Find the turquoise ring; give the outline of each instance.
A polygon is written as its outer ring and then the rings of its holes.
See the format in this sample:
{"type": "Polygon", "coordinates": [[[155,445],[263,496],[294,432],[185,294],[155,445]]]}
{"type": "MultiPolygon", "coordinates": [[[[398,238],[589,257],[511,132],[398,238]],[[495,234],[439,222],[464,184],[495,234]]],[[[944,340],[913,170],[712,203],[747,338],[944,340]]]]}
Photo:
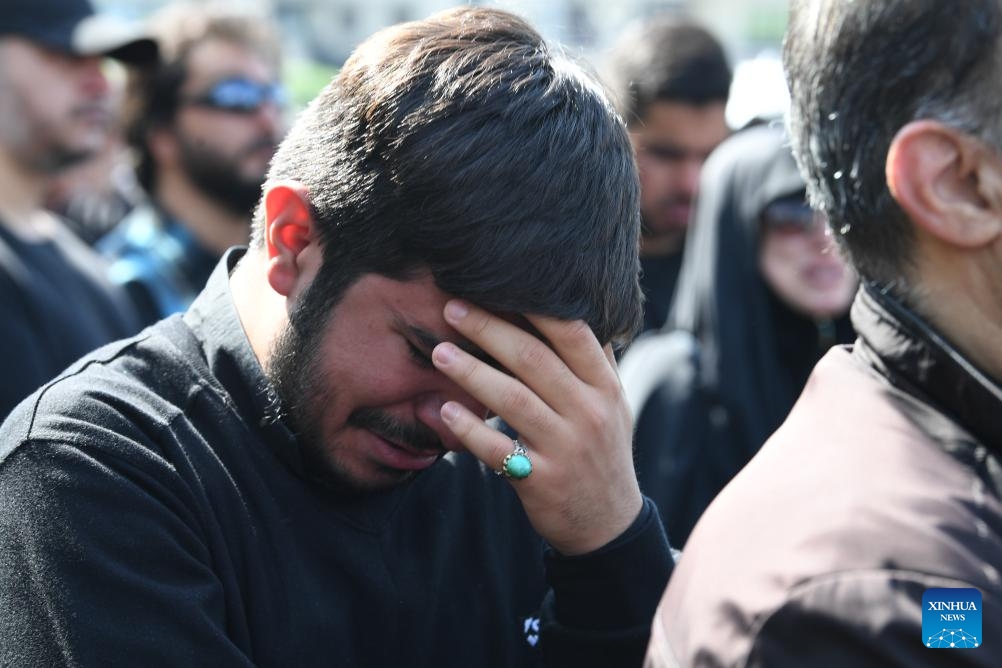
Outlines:
{"type": "Polygon", "coordinates": [[[524,446],[517,439],[513,441],[513,448],[512,452],[506,455],[502,463],[501,469],[496,471],[497,475],[502,475],[507,478],[519,480],[527,478],[532,472],[532,463],[524,446]]]}

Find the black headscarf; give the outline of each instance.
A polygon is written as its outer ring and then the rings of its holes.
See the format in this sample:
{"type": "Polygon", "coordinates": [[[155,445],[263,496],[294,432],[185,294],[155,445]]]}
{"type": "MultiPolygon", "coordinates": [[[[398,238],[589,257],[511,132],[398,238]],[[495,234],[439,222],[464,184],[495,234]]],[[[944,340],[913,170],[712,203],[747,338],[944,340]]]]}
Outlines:
{"type": "Polygon", "coordinates": [[[658,503],[673,541],[683,541],[710,500],[755,453],[788,414],[814,364],[832,343],[852,341],[853,335],[847,313],[831,322],[816,322],[785,305],[767,285],[759,269],[759,234],[762,212],[771,201],[804,194],[805,189],[782,129],[763,125],[740,132],[723,143],[705,163],[673,309],[667,326],[690,340],[685,357],[639,415],[636,441],[638,472],[645,492],[658,503]]]}

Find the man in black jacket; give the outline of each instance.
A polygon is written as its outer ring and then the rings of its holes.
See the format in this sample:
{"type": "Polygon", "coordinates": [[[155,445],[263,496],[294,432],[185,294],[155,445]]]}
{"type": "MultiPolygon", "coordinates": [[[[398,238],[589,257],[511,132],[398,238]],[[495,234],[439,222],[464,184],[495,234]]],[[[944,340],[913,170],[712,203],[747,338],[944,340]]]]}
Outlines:
{"type": "Polygon", "coordinates": [[[113,119],[109,84],[100,66],[105,55],[132,63],[155,60],[156,44],[127,26],[95,14],[89,0],[9,0],[0,11],[0,340],[6,352],[0,366],[0,421],[21,400],[82,355],[114,339],[135,333],[141,327],[123,292],[116,290],[104,277],[99,258],[43,207],[46,190],[69,168],[93,158],[107,140],[113,119]]]}
{"type": "Polygon", "coordinates": [[[640,173],[642,229],[640,254],[642,266],[641,286],[645,296],[644,331],[661,329],[666,324],[680,270],[686,238],[703,164],[709,155],[729,134],[725,113],[733,74],[722,45],[711,33],[696,23],[672,15],[640,21],[621,35],[610,55],[606,76],[620,112],[629,127],[640,173]]]}
{"type": "Polygon", "coordinates": [[[630,451],[631,423],[609,342],[629,336],[639,321],[637,180],[627,133],[595,82],[547,47],[531,27],[504,12],[466,8],[384,31],[363,44],[298,121],[274,158],[250,250],[231,249],[190,311],[94,353],[36,394],[0,431],[0,664],[268,665],[425,666],[639,665],[657,598],[673,565],[655,508],[639,494],[630,451]],[[496,413],[520,435],[515,443],[483,420],[496,413]]]}
{"type": "Polygon", "coordinates": [[[836,666],[999,666],[1002,657],[1002,419],[1002,118],[999,114],[1002,12],[999,0],[844,2],[801,0],[794,3],[784,55],[792,96],[790,123],[796,154],[812,197],[830,219],[832,230],[859,272],[863,284],[850,313],[859,338],[851,348],[835,348],[819,362],[786,421],[738,476],[723,490],[697,524],[664,599],[653,633],[649,665],[836,666]]]}

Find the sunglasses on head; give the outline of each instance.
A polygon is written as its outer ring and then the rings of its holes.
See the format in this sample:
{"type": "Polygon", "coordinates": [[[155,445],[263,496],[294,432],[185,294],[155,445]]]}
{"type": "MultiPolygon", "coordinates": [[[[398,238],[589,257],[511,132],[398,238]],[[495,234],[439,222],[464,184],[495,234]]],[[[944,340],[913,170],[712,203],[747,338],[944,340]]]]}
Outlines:
{"type": "Polygon", "coordinates": [[[776,200],[767,205],[761,215],[763,227],[769,229],[784,233],[809,232],[818,221],[822,220],[821,214],[814,212],[802,197],[793,197],[776,200]]]}
{"type": "Polygon", "coordinates": [[[203,93],[191,97],[186,100],[187,104],[200,107],[236,113],[255,113],[267,104],[271,103],[278,107],[284,106],[286,99],[285,89],[279,83],[263,83],[243,78],[229,78],[219,81],[203,93]]]}

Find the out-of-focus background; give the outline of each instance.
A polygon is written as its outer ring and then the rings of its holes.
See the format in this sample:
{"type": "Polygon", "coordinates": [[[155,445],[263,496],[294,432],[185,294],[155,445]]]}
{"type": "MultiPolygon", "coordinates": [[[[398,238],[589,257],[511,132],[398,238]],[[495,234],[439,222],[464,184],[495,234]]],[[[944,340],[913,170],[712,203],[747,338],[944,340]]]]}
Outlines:
{"type": "MultiPolygon", "coordinates": [[[[737,75],[728,114],[729,124],[737,128],[759,111],[762,104],[775,104],[777,86],[782,87],[777,55],[786,23],[788,0],[475,0],[466,4],[506,8],[527,18],[549,39],[564,44],[570,51],[600,67],[605,52],[628,23],[672,11],[693,17],[712,30],[725,45],[737,75]]],[[[229,0],[213,3],[272,16],[282,32],[282,45],[286,60],[284,76],[294,108],[302,106],[318,92],[358,43],[381,28],[399,22],[422,18],[440,10],[463,3],[446,0],[229,0]]],[[[95,0],[98,8],[132,19],[143,19],[173,0],[95,0]]]]}

